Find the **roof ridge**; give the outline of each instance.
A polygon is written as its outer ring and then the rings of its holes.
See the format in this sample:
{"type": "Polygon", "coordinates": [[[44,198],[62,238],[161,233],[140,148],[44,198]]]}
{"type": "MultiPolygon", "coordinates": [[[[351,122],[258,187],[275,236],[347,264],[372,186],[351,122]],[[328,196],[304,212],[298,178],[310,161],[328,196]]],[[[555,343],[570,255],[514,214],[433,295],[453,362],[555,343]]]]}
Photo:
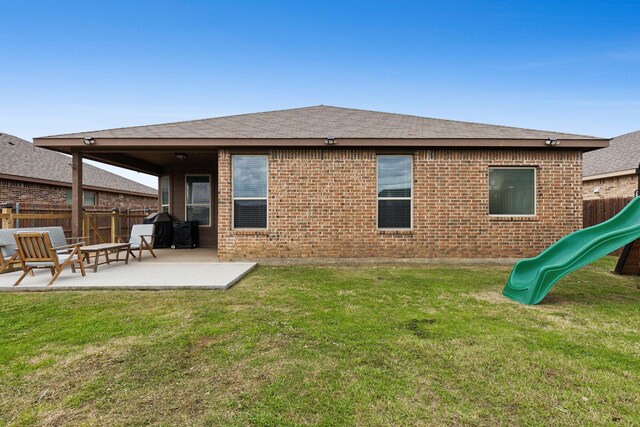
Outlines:
{"type": "Polygon", "coordinates": [[[612,141],[619,138],[627,137],[631,135],[638,134],[640,135],[640,130],[635,130],[637,131],[634,131],[619,135],[611,138],[612,141]]]}
{"type": "Polygon", "coordinates": [[[16,136],[15,135],[4,132],[0,132],[0,139],[3,136],[7,136],[18,140],[22,142],[29,142],[23,139],[16,136]]]}

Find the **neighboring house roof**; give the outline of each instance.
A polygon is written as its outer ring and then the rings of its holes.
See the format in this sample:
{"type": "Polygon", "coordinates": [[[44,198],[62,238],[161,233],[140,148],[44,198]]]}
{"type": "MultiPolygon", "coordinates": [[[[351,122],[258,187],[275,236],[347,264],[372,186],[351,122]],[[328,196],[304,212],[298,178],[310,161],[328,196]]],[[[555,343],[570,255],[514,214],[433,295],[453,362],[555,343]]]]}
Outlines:
{"type": "MultiPolygon", "coordinates": [[[[32,143],[11,135],[0,133],[0,175],[4,175],[69,184],[72,182],[71,158],[63,154],[36,147],[32,143]]],[[[157,190],[86,163],[83,166],[83,182],[85,186],[100,188],[106,191],[135,193],[157,197],[157,190]]]]}
{"type": "Polygon", "coordinates": [[[616,137],[610,140],[609,147],[584,153],[583,162],[583,176],[585,177],[608,174],[616,172],[633,170],[638,167],[640,160],[640,131],[636,131],[616,137]]]}
{"type": "Polygon", "coordinates": [[[558,139],[570,140],[602,139],[588,136],[494,125],[428,118],[415,116],[336,107],[319,105],[308,107],[180,122],[103,130],[52,136],[47,138],[82,138],[88,136],[96,138],[201,138],[224,139],[297,139],[334,137],[338,138],[385,139],[558,139]]]}

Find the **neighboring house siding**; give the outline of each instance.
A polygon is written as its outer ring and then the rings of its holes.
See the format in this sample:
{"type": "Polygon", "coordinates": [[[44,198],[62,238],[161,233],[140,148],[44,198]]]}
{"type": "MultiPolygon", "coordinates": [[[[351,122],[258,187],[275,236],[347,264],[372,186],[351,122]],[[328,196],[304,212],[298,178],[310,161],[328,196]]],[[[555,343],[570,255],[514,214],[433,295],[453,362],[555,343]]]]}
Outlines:
{"type": "MultiPolygon", "coordinates": [[[[0,179],[0,203],[30,203],[47,204],[61,206],[66,205],[66,195],[70,187],[60,186],[22,181],[4,179],[0,179]]],[[[110,208],[114,207],[123,208],[144,208],[157,209],[157,197],[136,195],[101,191],[97,191],[97,206],[110,208]]]]}
{"type": "Polygon", "coordinates": [[[516,258],[533,256],[558,239],[582,227],[582,154],[578,151],[558,149],[532,150],[411,150],[406,153],[413,153],[413,230],[385,231],[377,229],[377,178],[376,155],[385,153],[367,149],[273,149],[268,152],[268,230],[232,230],[231,154],[227,149],[219,152],[218,255],[221,260],[276,257],[281,258],[362,258],[366,257],[413,258],[461,257],[472,258],[516,258]],[[488,213],[488,172],[490,166],[533,166],[537,168],[537,212],[535,217],[490,217],[488,213]]]}
{"type": "Polygon", "coordinates": [[[147,208],[155,210],[158,209],[158,204],[157,197],[147,197],[128,194],[106,192],[98,192],[98,200],[97,205],[111,208],[116,207],[125,209],[128,208],[147,208]]]}
{"type": "Polygon", "coordinates": [[[624,175],[620,176],[600,179],[589,180],[583,182],[583,195],[585,200],[624,197],[632,197],[638,186],[638,179],[636,175],[624,175]]]}

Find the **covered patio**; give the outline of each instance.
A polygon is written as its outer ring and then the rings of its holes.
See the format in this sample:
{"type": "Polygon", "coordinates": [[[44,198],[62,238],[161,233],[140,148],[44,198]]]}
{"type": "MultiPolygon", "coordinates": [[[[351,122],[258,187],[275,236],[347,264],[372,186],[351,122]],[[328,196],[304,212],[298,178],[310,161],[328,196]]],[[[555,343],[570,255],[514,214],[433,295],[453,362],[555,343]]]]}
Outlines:
{"type": "Polygon", "coordinates": [[[86,276],[82,277],[79,271],[73,273],[67,267],[53,285],[47,286],[51,276],[47,270],[36,271],[34,277],[27,276],[19,286],[13,286],[22,271],[0,274],[0,291],[58,291],[99,289],[104,290],[155,290],[200,289],[225,290],[232,286],[258,265],[251,262],[218,262],[215,249],[203,248],[186,250],[156,249],[157,259],[145,252],[141,262],[130,258],[128,266],[122,262],[100,265],[96,274],[91,268],[86,268],[86,276]]]}
{"type": "Polygon", "coordinates": [[[199,246],[206,248],[217,248],[218,238],[217,230],[218,226],[217,198],[218,186],[218,150],[214,147],[202,146],[202,141],[192,141],[188,144],[177,145],[175,140],[169,141],[158,139],[126,140],[87,137],[73,138],[38,138],[34,140],[36,145],[69,154],[73,157],[71,162],[72,172],[71,229],[72,237],[81,237],[86,238],[82,220],[83,208],[83,159],[94,160],[158,177],[159,199],[158,210],[169,214],[174,221],[197,221],[199,225],[199,246]]]}

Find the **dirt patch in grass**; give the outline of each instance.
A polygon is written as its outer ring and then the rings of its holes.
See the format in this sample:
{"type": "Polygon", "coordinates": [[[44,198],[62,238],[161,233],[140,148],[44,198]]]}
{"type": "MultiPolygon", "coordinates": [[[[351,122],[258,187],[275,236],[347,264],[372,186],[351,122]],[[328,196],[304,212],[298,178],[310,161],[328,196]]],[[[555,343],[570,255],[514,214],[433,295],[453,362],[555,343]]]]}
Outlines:
{"type": "Polygon", "coordinates": [[[503,296],[501,292],[497,292],[494,290],[486,290],[488,291],[474,292],[469,294],[471,297],[481,301],[487,302],[493,304],[517,304],[517,303],[503,296]]]}
{"type": "Polygon", "coordinates": [[[427,339],[433,336],[433,330],[428,327],[436,323],[436,319],[426,318],[421,319],[413,319],[401,325],[404,328],[410,331],[417,337],[423,339],[427,339]]]}

